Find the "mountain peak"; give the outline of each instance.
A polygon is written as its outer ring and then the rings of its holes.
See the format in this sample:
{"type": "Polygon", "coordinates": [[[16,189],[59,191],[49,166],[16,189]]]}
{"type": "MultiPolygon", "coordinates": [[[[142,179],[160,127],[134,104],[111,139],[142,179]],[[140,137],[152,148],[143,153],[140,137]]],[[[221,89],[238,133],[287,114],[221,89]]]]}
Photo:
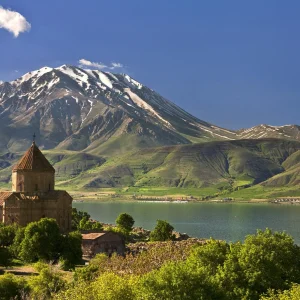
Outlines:
{"type": "Polygon", "coordinates": [[[72,150],[99,151],[108,145],[117,144],[116,149],[121,151],[119,147],[146,147],[162,145],[171,145],[246,138],[264,138],[271,137],[291,139],[300,139],[299,128],[290,126],[274,127],[267,125],[262,125],[236,132],[222,128],[196,118],[127,74],[116,74],[99,70],[86,69],[66,64],[55,68],[46,67],[27,73],[18,79],[8,83],[0,85],[0,125],[3,130],[3,137],[0,141],[0,149],[13,149],[22,151],[29,146],[32,132],[36,132],[39,137],[43,136],[43,141],[39,141],[41,146],[45,148],[57,147],[72,150]],[[21,135],[25,140],[19,140],[21,135]],[[18,135],[13,134],[18,131],[18,135]]]}

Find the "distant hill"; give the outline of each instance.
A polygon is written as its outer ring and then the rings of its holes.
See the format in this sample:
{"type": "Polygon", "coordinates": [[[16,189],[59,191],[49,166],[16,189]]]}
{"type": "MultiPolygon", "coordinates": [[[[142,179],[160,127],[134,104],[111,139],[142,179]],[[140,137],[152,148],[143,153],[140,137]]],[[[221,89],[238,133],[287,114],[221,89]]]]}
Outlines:
{"type": "MultiPolygon", "coordinates": [[[[261,185],[269,187],[276,186],[299,186],[300,156],[300,142],[274,139],[262,139],[260,140],[240,140],[215,142],[196,144],[159,147],[134,151],[120,156],[115,156],[108,158],[87,153],[79,153],[74,151],[58,150],[45,151],[46,156],[55,167],[57,184],[72,190],[96,189],[104,187],[123,187],[127,186],[144,187],[150,187],[205,188],[212,187],[217,191],[231,191],[252,186],[261,185]]],[[[11,167],[18,157],[14,155],[10,157],[0,157],[0,164],[3,168],[0,172],[0,181],[4,184],[10,182],[11,167]]]]}

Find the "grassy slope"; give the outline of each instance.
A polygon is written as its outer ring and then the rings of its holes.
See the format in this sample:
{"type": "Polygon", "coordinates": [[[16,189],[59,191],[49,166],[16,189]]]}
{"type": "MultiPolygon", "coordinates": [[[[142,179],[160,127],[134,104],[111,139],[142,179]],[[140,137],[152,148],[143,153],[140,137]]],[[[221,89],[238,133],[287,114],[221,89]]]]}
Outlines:
{"type": "MultiPolygon", "coordinates": [[[[277,140],[263,140],[253,141],[246,140],[242,141],[218,142],[204,144],[184,145],[145,149],[119,157],[115,156],[108,159],[106,163],[82,173],[62,186],[73,189],[83,189],[88,188],[97,189],[103,187],[115,187],[118,192],[128,194],[136,193],[161,195],[166,194],[189,194],[194,195],[229,194],[230,191],[267,180],[279,173],[288,173],[300,158],[295,154],[300,147],[300,143],[277,140]],[[125,190],[117,188],[123,186],[132,186],[125,190]]],[[[261,189],[256,190],[252,188],[241,191],[235,193],[239,195],[248,190],[250,194],[265,193],[261,189]]],[[[291,181],[290,190],[297,190],[291,181]]]]}
{"type": "MultiPolygon", "coordinates": [[[[300,153],[300,143],[282,140],[242,140],[238,141],[215,142],[198,144],[150,148],[120,154],[110,151],[109,147],[104,149],[103,156],[94,154],[63,150],[52,150],[44,151],[45,155],[56,168],[56,180],[58,188],[65,188],[69,190],[97,190],[103,187],[110,188],[114,192],[126,195],[138,194],[159,196],[164,195],[190,195],[204,197],[208,195],[214,195],[231,196],[239,198],[258,198],[271,197],[275,195],[299,195],[300,153]]],[[[12,165],[20,156],[0,157],[3,166],[0,175],[1,187],[9,188],[10,182],[11,166],[6,167],[5,161],[12,165]]]]}

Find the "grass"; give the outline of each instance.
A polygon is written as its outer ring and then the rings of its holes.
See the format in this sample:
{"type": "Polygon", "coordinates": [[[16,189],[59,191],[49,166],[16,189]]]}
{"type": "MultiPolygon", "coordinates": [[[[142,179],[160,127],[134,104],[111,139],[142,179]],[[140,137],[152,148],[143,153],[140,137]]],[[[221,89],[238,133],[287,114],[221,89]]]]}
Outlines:
{"type": "Polygon", "coordinates": [[[242,199],[242,200],[259,199],[272,199],[280,197],[300,197],[300,187],[298,186],[293,186],[289,187],[285,186],[279,187],[266,187],[259,185],[240,190],[230,193],[229,192],[226,196],[237,200],[242,199]]]}
{"type": "MultiPolygon", "coordinates": [[[[95,153],[80,152],[56,149],[43,151],[56,170],[56,188],[76,192],[89,192],[97,194],[97,199],[108,193],[103,191],[111,191],[110,195],[120,195],[131,198],[134,194],[138,195],[159,197],[166,196],[192,196],[200,198],[227,197],[246,199],[255,197],[268,198],[285,193],[289,195],[299,195],[298,191],[300,168],[300,143],[284,140],[268,139],[266,140],[243,140],[159,147],[134,150],[124,153],[112,152],[112,156],[103,157],[95,153]],[[265,181],[265,187],[256,184],[265,181]],[[255,187],[245,188],[252,185],[255,187]]],[[[19,157],[9,160],[10,166],[0,170],[0,189],[11,190],[10,181],[11,167],[19,157]]],[[[129,141],[132,136],[128,135],[129,141]]]]}

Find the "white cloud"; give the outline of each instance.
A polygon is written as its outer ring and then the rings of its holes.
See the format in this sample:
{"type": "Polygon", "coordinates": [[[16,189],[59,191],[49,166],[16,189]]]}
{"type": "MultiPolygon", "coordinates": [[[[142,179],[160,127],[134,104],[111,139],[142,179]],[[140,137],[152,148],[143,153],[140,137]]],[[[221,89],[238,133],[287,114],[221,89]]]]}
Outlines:
{"type": "Polygon", "coordinates": [[[112,65],[111,69],[118,68],[123,68],[123,65],[120,63],[112,62],[111,65],[112,65]]]}
{"type": "Polygon", "coordinates": [[[108,69],[112,70],[118,68],[123,68],[123,65],[121,63],[113,62],[112,61],[111,65],[106,65],[100,62],[92,62],[88,60],[84,59],[80,59],[79,62],[80,67],[85,67],[87,66],[92,67],[98,69],[108,69]]]}
{"type": "Polygon", "coordinates": [[[24,16],[17,12],[9,10],[10,9],[4,9],[1,5],[0,8],[0,28],[3,28],[7,30],[12,33],[17,38],[19,34],[23,32],[28,31],[31,29],[31,24],[26,20],[24,16]]]}
{"type": "Polygon", "coordinates": [[[89,61],[85,59],[80,59],[79,62],[80,66],[86,66],[93,67],[98,69],[102,69],[107,68],[107,66],[101,63],[93,62],[89,61]]]}

